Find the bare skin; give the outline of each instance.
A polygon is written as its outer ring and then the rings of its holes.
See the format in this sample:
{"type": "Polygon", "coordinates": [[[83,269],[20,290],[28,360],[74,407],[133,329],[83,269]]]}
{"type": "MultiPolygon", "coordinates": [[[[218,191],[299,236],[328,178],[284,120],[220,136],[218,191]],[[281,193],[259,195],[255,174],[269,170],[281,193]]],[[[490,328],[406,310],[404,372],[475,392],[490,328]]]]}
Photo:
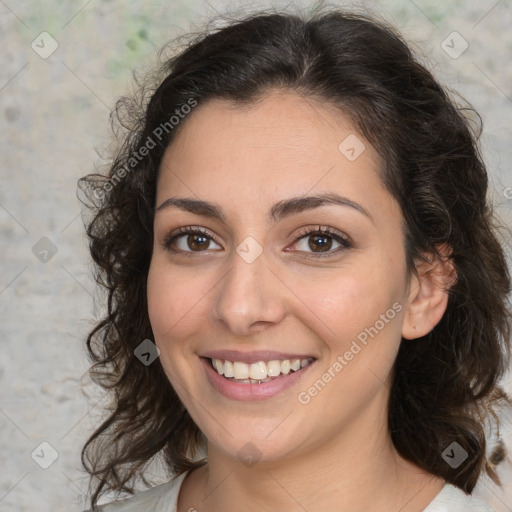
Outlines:
{"type": "Polygon", "coordinates": [[[218,99],[196,108],[164,155],[157,190],[157,208],[172,196],[216,203],[225,214],[222,220],[170,206],[157,210],[154,224],[155,242],[148,280],[148,307],[155,340],[161,351],[160,359],[171,383],[208,441],[208,464],[188,475],[180,490],[178,512],[224,512],[241,506],[248,512],[276,511],[287,512],[422,511],[440,491],[445,482],[403,459],[394,449],[387,425],[387,408],[393,363],[403,336],[408,344],[432,330],[446,310],[450,269],[436,260],[418,266],[418,276],[406,269],[401,211],[380,180],[378,154],[344,116],[289,91],[273,91],[258,103],[243,109],[218,99]],[[316,360],[294,385],[270,398],[252,401],[232,399],[219,392],[207,378],[202,354],[218,348],[245,352],[268,350],[312,356],[316,360]],[[350,205],[329,204],[294,212],[275,221],[267,213],[278,201],[333,192],[350,200],[350,205]],[[356,135],[366,148],[352,162],[337,146],[350,135],[356,135]],[[250,235],[264,251],[250,264],[235,251],[250,235]],[[201,227],[206,235],[182,235],[166,248],[163,241],[182,227],[201,227]],[[372,325],[377,332],[353,355],[346,354],[372,325]],[[347,246],[316,230],[329,228],[349,242],[347,246]],[[319,392],[307,391],[327,372],[331,377],[319,392]],[[239,455],[249,446],[256,463],[249,465],[239,455]],[[333,369],[340,356],[346,363],[333,369]]]}

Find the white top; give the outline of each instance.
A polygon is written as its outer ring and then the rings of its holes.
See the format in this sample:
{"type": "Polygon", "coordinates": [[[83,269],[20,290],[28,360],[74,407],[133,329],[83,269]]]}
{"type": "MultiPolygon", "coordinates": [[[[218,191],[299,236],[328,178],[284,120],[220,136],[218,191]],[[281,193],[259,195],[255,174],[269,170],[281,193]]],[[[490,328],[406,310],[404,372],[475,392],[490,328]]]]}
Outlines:
{"type": "MultiPolygon", "coordinates": [[[[152,512],[177,512],[177,507],[178,497],[181,485],[187,473],[184,473],[175,479],[137,494],[127,499],[110,503],[99,508],[103,512],[139,512],[143,511],[152,512]]],[[[427,507],[423,512],[495,512],[486,503],[476,498],[466,494],[458,488],[450,484],[446,483],[440,492],[427,507]]]]}

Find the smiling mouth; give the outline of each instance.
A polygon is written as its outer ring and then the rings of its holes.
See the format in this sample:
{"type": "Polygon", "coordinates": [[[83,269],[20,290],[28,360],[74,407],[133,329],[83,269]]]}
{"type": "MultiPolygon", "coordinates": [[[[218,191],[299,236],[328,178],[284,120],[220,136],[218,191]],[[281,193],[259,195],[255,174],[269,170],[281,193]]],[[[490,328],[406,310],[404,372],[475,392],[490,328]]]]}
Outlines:
{"type": "Polygon", "coordinates": [[[314,358],[261,361],[249,364],[243,362],[209,358],[211,366],[218,374],[231,381],[244,384],[252,384],[256,383],[261,384],[287,375],[295,372],[309,365],[315,360],[314,358]]]}

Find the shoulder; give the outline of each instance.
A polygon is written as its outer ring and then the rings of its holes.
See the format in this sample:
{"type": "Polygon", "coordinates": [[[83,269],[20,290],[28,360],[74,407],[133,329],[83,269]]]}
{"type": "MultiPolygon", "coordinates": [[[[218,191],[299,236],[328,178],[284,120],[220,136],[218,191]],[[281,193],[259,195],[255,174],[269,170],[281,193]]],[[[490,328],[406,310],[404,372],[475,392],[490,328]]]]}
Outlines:
{"type": "Polygon", "coordinates": [[[446,483],[439,494],[434,499],[423,512],[495,512],[483,501],[467,494],[457,487],[450,484],[446,483]]]}
{"type": "Polygon", "coordinates": [[[100,512],[139,512],[142,510],[157,510],[160,512],[176,512],[179,492],[182,483],[187,473],[184,473],[168,482],[146,490],[135,495],[129,498],[109,503],[99,507],[100,512]]]}

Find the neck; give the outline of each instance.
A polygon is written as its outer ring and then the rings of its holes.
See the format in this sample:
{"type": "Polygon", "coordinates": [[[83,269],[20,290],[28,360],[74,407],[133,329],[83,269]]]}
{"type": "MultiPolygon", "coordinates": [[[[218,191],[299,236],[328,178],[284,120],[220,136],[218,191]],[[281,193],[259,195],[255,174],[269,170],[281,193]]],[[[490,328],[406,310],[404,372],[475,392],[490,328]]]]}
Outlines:
{"type": "Polygon", "coordinates": [[[359,425],[354,424],[322,444],[280,460],[261,460],[249,467],[239,460],[221,451],[209,442],[208,449],[208,464],[192,473],[185,481],[180,493],[179,512],[194,510],[205,512],[218,512],[237,509],[241,503],[247,512],[259,512],[278,509],[282,512],[309,511],[350,511],[371,510],[375,512],[394,510],[405,512],[421,512],[441,490],[445,481],[426,472],[399,456],[392,444],[387,425],[364,422],[371,428],[361,429],[359,425]]]}

